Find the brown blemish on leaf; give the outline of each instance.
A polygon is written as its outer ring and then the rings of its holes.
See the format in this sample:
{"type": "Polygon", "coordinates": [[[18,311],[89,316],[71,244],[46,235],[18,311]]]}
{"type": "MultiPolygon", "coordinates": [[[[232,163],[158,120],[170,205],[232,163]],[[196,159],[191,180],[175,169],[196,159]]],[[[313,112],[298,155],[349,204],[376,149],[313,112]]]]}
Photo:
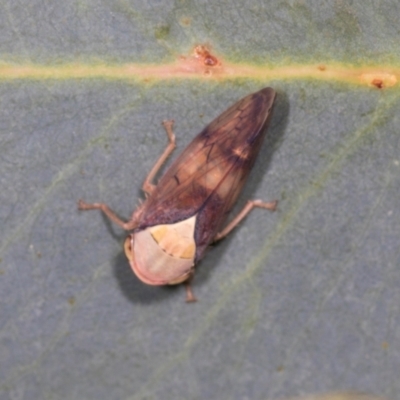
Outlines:
{"type": "Polygon", "coordinates": [[[68,303],[72,306],[75,304],[76,300],[74,296],[72,296],[68,298],[68,303]]]}
{"type": "Polygon", "coordinates": [[[376,86],[378,89],[382,89],[384,86],[384,84],[382,80],[380,79],[375,79],[372,81],[372,85],[376,86]]]}
{"type": "Polygon", "coordinates": [[[182,17],[180,20],[181,27],[182,26],[186,27],[190,26],[192,19],[189,17],[182,17]]]}
{"type": "Polygon", "coordinates": [[[195,58],[199,59],[204,65],[209,66],[216,66],[220,63],[216,57],[210,53],[210,49],[205,45],[199,45],[194,48],[194,54],[195,58]]]}
{"type": "Polygon", "coordinates": [[[366,83],[370,86],[373,86],[379,89],[383,89],[389,87],[391,87],[397,84],[398,80],[395,74],[391,73],[383,72],[376,71],[378,72],[368,72],[361,75],[361,80],[366,83]]]}
{"type": "Polygon", "coordinates": [[[211,53],[210,47],[206,45],[199,45],[195,46],[191,55],[189,56],[181,56],[179,62],[182,68],[184,68],[187,72],[199,74],[204,76],[221,75],[224,71],[221,60],[211,53]]]}

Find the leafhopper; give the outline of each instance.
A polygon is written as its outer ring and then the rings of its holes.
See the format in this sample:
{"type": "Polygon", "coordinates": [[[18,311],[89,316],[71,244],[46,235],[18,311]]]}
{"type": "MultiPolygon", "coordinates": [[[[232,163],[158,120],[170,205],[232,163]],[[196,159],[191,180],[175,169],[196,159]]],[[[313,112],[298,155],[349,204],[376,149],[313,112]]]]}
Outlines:
{"type": "Polygon", "coordinates": [[[195,272],[195,266],[204,255],[208,246],[228,235],[253,208],[258,207],[274,211],[278,202],[264,202],[260,200],[250,200],[238,214],[226,225],[226,220],[253,166],[262,144],[270,118],[276,94],[272,88],[264,88],[258,92],[248,95],[230,107],[201,131],[171,165],[157,183],[152,182],[163,164],[176,147],[172,121],[162,122],[170,142],[145,179],[142,188],[146,196],[145,200],[133,213],[129,221],[123,221],[104,203],[89,204],[79,199],[78,206],[80,210],[100,209],[110,220],[129,232],[125,241],[124,250],[132,269],[139,279],[148,285],[163,285],[186,284],[186,302],[196,301],[189,284],[195,272]]]}

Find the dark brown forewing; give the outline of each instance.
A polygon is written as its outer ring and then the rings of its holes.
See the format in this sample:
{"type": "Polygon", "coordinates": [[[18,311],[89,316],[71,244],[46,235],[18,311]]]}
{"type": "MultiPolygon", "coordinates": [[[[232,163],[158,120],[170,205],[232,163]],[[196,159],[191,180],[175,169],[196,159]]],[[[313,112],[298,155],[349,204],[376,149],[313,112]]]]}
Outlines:
{"type": "Polygon", "coordinates": [[[173,163],[160,180],[151,196],[146,200],[140,224],[141,229],[152,225],[177,222],[198,213],[200,218],[196,227],[196,243],[203,244],[205,248],[221,226],[237,198],[249,172],[254,163],[263,139],[265,131],[265,126],[275,98],[275,91],[270,88],[266,88],[244,98],[229,108],[205,128],[188,146],[173,163]]]}

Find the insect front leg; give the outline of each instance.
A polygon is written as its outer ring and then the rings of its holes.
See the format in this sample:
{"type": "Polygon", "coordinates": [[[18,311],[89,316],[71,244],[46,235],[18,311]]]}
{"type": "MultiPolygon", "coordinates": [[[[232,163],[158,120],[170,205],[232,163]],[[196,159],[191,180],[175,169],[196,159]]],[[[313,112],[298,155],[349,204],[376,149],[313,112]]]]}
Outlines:
{"type": "Polygon", "coordinates": [[[162,154],[148,174],[142,186],[142,190],[149,196],[154,190],[155,186],[152,182],[155,176],[163,164],[176,147],[175,136],[173,132],[173,128],[174,120],[163,120],[163,126],[167,134],[169,141],[169,143],[162,154]]]}
{"type": "Polygon", "coordinates": [[[86,203],[82,200],[78,200],[78,210],[91,210],[96,209],[100,210],[112,221],[121,227],[125,230],[132,230],[136,228],[137,222],[133,220],[126,222],[120,219],[106,204],[102,203],[91,203],[93,204],[86,203]]]}
{"type": "Polygon", "coordinates": [[[215,242],[223,238],[229,234],[250,212],[253,208],[257,207],[267,209],[275,212],[277,205],[277,201],[269,202],[263,202],[260,200],[249,200],[243,208],[227,226],[220,232],[214,237],[213,242],[215,242]]]}

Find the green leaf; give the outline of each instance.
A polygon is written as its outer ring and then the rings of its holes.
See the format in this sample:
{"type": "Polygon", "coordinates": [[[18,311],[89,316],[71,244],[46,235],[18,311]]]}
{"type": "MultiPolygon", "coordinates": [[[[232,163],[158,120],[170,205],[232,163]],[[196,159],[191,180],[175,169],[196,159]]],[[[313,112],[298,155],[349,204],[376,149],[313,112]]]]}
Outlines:
{"type": "Polygon", "coordinates": [[[400,287],[400,172],[398,24],[400,9],[398,2],[326,1],[223,2],[209,1],[144,2],[123,0],[112,2],[26,2],[7,1],[1,5],[0,78],[1,101],[0,114],[0,294],[0,398],[4,399],[270,399],[301,394],[351,389],[394,398],[399,391],[400,287]],[[276,213],[255,209],[228,238],[212,248],[196,269],[193,289],[199,303],[185,304],[184,287],[149,287],[140,282],[131,271],[121,248],[126,234],[96,212],[77,212],[77,199],[105,202],[126,220],[139,203],[142,181],[167,143],[160,121],[174,118],[179,153],[203,127],[241,97],[269,85],[278,93],[268,137],[235,211],[250,198],[280,201],[276,213]],[[191,54],[194,45],[206,44],[219,64],[209,66],[191,54]]]}

